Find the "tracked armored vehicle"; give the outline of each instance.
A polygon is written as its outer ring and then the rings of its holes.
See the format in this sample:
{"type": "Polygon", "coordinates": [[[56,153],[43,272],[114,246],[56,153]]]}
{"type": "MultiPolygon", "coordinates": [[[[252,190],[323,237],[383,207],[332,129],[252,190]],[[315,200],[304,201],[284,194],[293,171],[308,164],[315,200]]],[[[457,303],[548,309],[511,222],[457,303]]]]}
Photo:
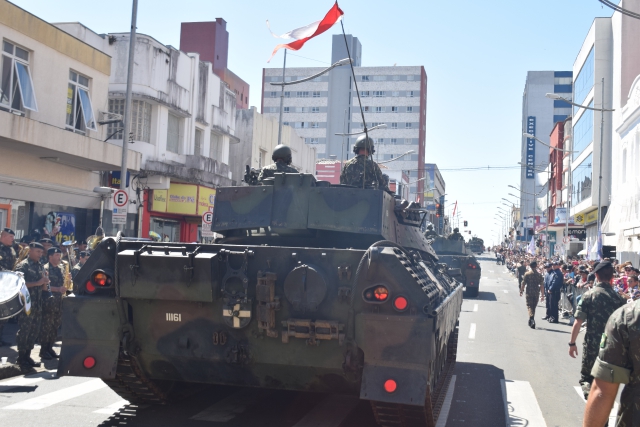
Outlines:
{"type": "Polygon", "coordinates": [[[479,284],[481,276],[481,270],[480,265],[475,257],[464,241],[460,240],[454,240],[438,237],[431,242],[432,247],[438,255],[440,262],[445,263],[450,269],[450,271],[455,278],[464,284],[467,296],[472,297],[476,297],[479,292],[479,284]]]}
{"type": "Polygon", "coordinates": [[[213,244],[156,243],[109,237],[102,241],[75,278],[76,296],[63,301],[63,342],[58,374],[101,378],[123,398],[136,403],[165,403],[203,384],[212,384],[348,394],[370,401],[377,421],[382,426],[434,426],[456,361],[457,323],[462,301],[462,284],[451,277],[419,230],[425,212],[380,190],[331,185],[306,174],[278,174],[266,185],[217,189],[212,229],[224,237],[213,244]]]}

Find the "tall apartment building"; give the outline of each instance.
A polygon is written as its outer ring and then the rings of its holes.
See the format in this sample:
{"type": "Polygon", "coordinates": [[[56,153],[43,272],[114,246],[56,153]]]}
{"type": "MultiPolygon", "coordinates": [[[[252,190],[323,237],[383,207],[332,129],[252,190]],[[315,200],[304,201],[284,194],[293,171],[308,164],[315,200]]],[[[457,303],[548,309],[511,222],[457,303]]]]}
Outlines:
{"type": "MultiPolygon", "coordinates": [[[[564,101],[548,99],[545,95],[549,93],[555,93],[566,99],[572,100],[572,71],[528,71],[523,95],[522,118],[522,133],[529,133],[548,144],[550,135],[556,123],[565,120],[571,113],[571,106],[564,101]]],[[[521,223],[519,228],[521,240],[529,240],[535,231],[547,219],[543,217],[544,210],[536,205],[536,199],[544,196],[547,172],[539,174],[547,168],[549,161],[549,148],[532,138],[525,138],[522,134],[521,151],[521,164],[520,195],[521,223]]]]}
{"type": "MultiPolygon", "coordinates": [[[[319,157],[328,158],[335,155],[337,160],[345,161],[354,156],[351,149],[357,137],[336,136],[335,133],[352,133],[363,130],[362,116],[355,87],[359,88],[367,128],[386,123],[387,129],[373,130],[370,136],[376,141],[374,160],[385,163],[384,172],[393,180],[401,183],[403,172],[410,177],[409,198],[424,203],[424,178],[427,77],[423,66],[361,67],[362,46],[356,37],[348,35],[347,41],[355,69],[355,82],[349,66],[338,67],[326,74],[311,81],[287,86],[285,92],[283,122],[294,127],[307,143],[316,145],[319,157]]],[[[282,68],[265,68],[263,72],[262,114],[279,117],[280,87],[269,84],[273,82],[282,82],[282,68]]],[[[299,80],[323,71],[323,67],[306,68],[287,68],[285,72],[285,82],[299,80]]],[[[331,63],[348,57],[343,35],[333,35],[331,63]]]]}

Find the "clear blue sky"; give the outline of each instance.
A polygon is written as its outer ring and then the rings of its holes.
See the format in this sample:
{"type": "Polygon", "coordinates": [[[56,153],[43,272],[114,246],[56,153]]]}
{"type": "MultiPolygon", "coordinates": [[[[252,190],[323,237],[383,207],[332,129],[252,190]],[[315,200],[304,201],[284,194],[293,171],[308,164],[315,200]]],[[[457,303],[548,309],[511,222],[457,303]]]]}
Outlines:
{"type": "MultiPolygon", "coordinates": [[[[572,70],[573,61],[595,16],[611,16],[611,11],[596,0],[465,0],[455,1],[416,0],[410,1],[343,0],[338,3],[345,13],[345,30],[360,39],[363,47],[362,66],[424,65],[428,76],[428,93],[426,162],[438,163],[447,187],[448,201],[458,201],[459,208],[471,231],[488,241],[495,241],[494,215],[502,197],[507,197],[507,184],[518,184],[521,134],[521,102],[527,70],[572,70]],[[497,171],[456,171],[451,169],[489,165],[515,167],[497,171]]],[[[262,67],[282,65],[282,50],[270,64],[265,63],[278,40],[269,35],[265,23],[268,18],[274,32],[279,34],[322,18],[334,3],[330,0],[314,1],[281,1],[139,0],[138,31],[152,36],[163,43],[179,47],[180,22],[213,20],[218,17],[225,18],[230,36],[229,68],[251,84],[250,104],[259,107],[262,67]]],[[[98,33],[129,31],[131,0],[12,0],[19,6],[49,22],[80,22],[98,33]]],[[[321,66],[330,62],[331,34],[339,33],[339,26],[311,41],[300,51],[288,56],[289,66],[321,66]]]]}

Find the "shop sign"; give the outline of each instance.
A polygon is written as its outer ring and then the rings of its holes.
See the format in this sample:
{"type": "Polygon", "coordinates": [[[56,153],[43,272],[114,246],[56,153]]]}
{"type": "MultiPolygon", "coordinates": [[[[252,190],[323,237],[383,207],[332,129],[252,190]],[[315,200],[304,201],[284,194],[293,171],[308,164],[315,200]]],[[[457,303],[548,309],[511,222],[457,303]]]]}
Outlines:
{"type": "Polygon", "coordinates": [[[150,210],[157,212],[166,212],[167,206],[168,190],[153,190],[150,210]]]}
{"type": "Polygon", "coordinates": [[[216,189],[200,186],[198,188],[198,214],[201,215],[208,211],[212,211],[215,201],[216,189]]]}
{"type": "MultiPolygon", "coordinates": [[[[121,180],[120,181],[121,171],[111,171],[110,174],[110,187],[115,188],[120,188],[121,180]]],[[[126,177],[126,185],[128,188],[130,181],[130,172],[127,172],[126,177]]]]}
{"type": "Polygon", "coordinates": [[[186,215],[197,215],[196,203],[198,190],[198,185],[171,183],[169,190],[154,190],[152,199],[151,210],[157,212],[162,212],[186,215]]]}
{"type": "MultiPolygon", "coordinates": [[[[533,179],[535,176],[534,168],[535,166],[535,147],[536,143],[535,139],[531,138],[526,138],[526,179],[533,179]]],[[[528,133],[534,136],[536,135],[536,116],[529,116],[527,119],[527,133],[528,133]]]]}
{"type": "Polygon", "coordinates": [[[49,212],[46,217],[44,227],[49,235],[59,244],[68,241],[75,241],[75,215],[71,213],[57,212],[49,212]]]}
{"type": "Polygon", "coordinates": [[[579,241],[585,241],[586,239],[586,229],[584,228],[570,228],[568,231],[569,236],[578,240],[579,241]]]}
{"type": "Polygon", "coordinates": [[[598,213],[597,209],[595,210],[590,212],[586,214],[585,215],[585,224],[591,224],[597,221],[598,217],[598,213]]]}
{"type": "Polygon", "coordinates": [[[583,214],[576,214],[574,218],[574,224],[579,225],[584,225],[585,223],[585,215],[583,214]]]}

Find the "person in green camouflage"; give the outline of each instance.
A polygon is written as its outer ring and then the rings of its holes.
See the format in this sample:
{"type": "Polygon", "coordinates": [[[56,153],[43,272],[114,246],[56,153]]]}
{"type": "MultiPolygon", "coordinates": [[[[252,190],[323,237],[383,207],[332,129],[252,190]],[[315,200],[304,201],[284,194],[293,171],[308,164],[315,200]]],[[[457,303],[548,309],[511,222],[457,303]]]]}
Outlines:
{"type": "Polygon", "coordinates": [[[600,342],[599,354],[593,367],[591,374],[594,378],[584,417],[583,427],[600,427],[605,423],[609,416],[619,388],[619,384],[625,384],[620,400],[620,404],[616,420],[616,427],[634,427],[640,425],[640,300],[617,309],[609,318],[600,342]]]}
{"type": "Polygon", "coordinates": [[[436,233],[433,229],[433,224],[432,226],[431,224],[427,226],[427,231],[425,231],[424,236],[426,238],[434,238],[438,236],[437,231],[436,233]]]}
{"type": "Polygon", "coordinates": [[[384,190],[388,192],[390,191],[381,171],[378,165],[369,156],[375,153],[374,143],[372,139],[362,135],[356,141],[352,150],[357,156],[346,162],[340,176],[340,183],[342,184],[354,186],[358,188],[376,188],[384,190]]]}
{"type": "Polygon", "coordinates": [[[520,296],[522,296],[526,288],[526,303],[529,316],[529,326],[533,329],[535,329],[535,319],[534,321],[535,312],[541,293],[544,297],[544,278],[537,270],[537,262],[533,260],[530,264],[530,270],[524,274],[520,287],[520,296]]]}
{"type": "Polygon", "coordinates": [[[594,270],[596,281],[594,287],[583,295],[574,315],[575,319],[569,344],[569,355],[574,358],[578,353],[575,342],[577,338],[582,324],[586,321],[587,325],[583,347],[580,382],[585,399],[588,399],[593,379],[591,372],[597,357],[600,340],[609,316],[617,309],[625,304],[626,300],[613,290],[610,284],[615,270],[609,261],[603,261],[598,264],[594,270]]]}
{"type": "Polygon", "coordinates": [[[54,350],[52,346],[55,343],[58,329],[61,325],[62,307],[62,298],[66,293],[66,289],[64,286],[64,275],[61,258],[61,250],[57,247],[53,247],[48,250],[48,262],[44,268],[48,275],[50,282],[50,289],[53,296],[44,300],[42,310],[42,322],[39,337],[39,341],[41,346],[39,356],[45,360],[50,360],[53,358],[58,358],[58,354],[54,350]]]}
{"type": "MultiPolygon", "coordinates": [[[[16,260],[16,254],[13,245],[15,235],[14,231],[9,228],[4,228],[0,233],[0,271],[12,271],[16,260]]],[[[8,320],[0,320],[0,346],[8,345],[8,343],[2,340],[4,326],[8,320]]]]}
{"type": "Polygon", "coordinates": [[[30,370],[34,367],[41,366],[30,357],[30,353],[34,346],[40,330],[42,315],[42,291],[48,289],[49,280],[40,262],[44,249],[41,243],[33,242],[30,244],[29,257],[17,265],[16,271],[22,273],[31,298],[31,312],[28,316],[24,311],[20,313],[18,321],[19,329],[16,336],[16,341],[18,349],[18,355],[17,364],[24,370],[30,370]]]}
{"type": "Polygon", "coordinates": [[[459,231],[459,228],[454,228],[453,231],[453,233],[448,236],[448,239],[451,240],[460,241],[464,241],[464,237],[462,235],[459,231]]]}
{"type": "Polygon", "coordinates": [[[281,144],[275,147],[272,156],[273,164],[263,167],[258,177],[258,181],[262,181],[267,178],[271,178],[275,176],[275,173],[299,173],[299,171],[291,166],[292,160],[292,153],[290,147],[281,144]]]}

